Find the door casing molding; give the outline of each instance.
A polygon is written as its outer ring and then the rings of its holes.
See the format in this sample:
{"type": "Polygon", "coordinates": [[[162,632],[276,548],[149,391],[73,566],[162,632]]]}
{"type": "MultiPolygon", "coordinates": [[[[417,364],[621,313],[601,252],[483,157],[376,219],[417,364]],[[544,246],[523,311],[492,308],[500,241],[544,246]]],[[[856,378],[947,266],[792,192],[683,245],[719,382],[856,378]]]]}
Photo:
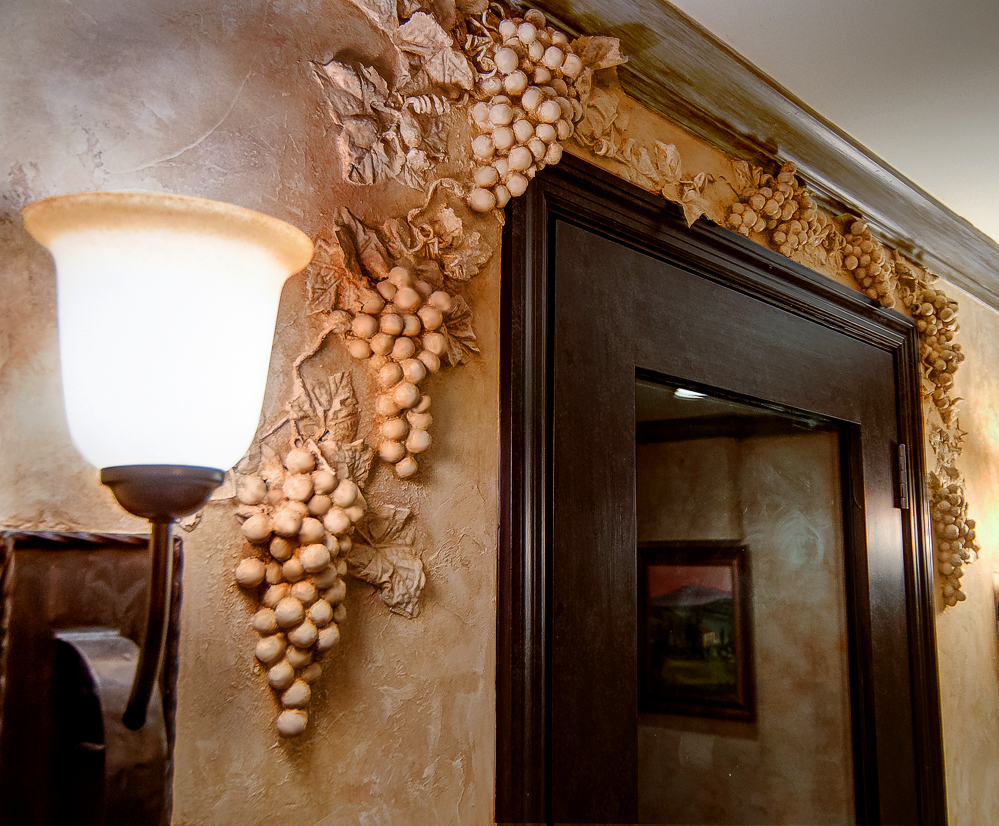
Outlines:
{"type": "MultiPolygon", "coordinates": [[[[910,458],[906,472],[912,506],[902,513],[909,667],[919,791],[916,806],[922,824],[946,824],[946,805],[934,618],[934,590],[928,501],[925,488],[916,327],[909,317],[879,307],[857,291],[844,287],[736,234],[703,220],[687,229],[678,207],[571,156],[538,177],[526,195],[511,203],[503,245],[499,547],[498,568],[496,818],[498,823],[545,823],[551,819],[547,790],[550,780],[550,566],[548,530],[552,520],[552,314],[547,237],[553,221],[571,222],[780,308],[896,354],[899,438],[909,446],[910,458]]],[[[858,822],[880,822],[877,799],[858,800],[858,822]]],[[[876,766],[859,764],[858,772],[876,772],[876,766]]],[[[870,640],[870,620],[858,636],[870,640]]]]}

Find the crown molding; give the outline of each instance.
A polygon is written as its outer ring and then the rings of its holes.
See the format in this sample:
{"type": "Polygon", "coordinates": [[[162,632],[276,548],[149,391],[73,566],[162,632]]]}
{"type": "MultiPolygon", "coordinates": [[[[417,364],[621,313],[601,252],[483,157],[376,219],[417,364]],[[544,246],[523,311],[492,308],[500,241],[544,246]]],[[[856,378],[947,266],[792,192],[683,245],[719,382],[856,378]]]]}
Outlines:
{"type": "Polygon", "coordinates": [[[863,217],[883,242],[991,306],[999,310],[999,245],[805,104],[678,9],[660,0],[541,0],[537,5],[572,33],[617,36],[630,61],[617,69],[623,88],[641,103],[714,146],[739,158],[772,168],[790,160],[824,206],[835,214],[846,212],[863,217]]]}

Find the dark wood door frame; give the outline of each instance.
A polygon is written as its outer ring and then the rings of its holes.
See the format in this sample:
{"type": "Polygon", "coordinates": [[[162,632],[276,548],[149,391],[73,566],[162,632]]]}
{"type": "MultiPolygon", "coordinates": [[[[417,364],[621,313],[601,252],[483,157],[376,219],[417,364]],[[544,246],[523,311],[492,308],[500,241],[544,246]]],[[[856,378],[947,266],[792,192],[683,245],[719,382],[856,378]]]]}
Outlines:
{"type": "MultiPolygon", "coordinates": [[[[897,367],[900,440],[908,444],[911,458],[906,473],[913,506],[902,513],[910,680],[918,782],[916,807],[921,825],[947,823],[933,604],[934,585],[928,507],[922,470],[924,464],[916,330],[910,318],[881,309],[863,296],[740,236],[701,219],[688,230],[677,207],[568,155],[561,164],[539,176],[526,195],[513,201],[504,238],[501,345],[501,427],[498,600],[496,818],[499,823],[549,823],[551,809],[547,794],[550,778],[550,563],[548,530],[552,520],[552,306],[550,301],[548,232],[554,221],[573,223],[850,336],[894,351],[897,367]]],[[[877,800],[858,801],[858,821],[879,823],[877,800]]],[[[877,772],[869,759],[857,765],[860,772],[877,772]]],[[[870,639],[870,619],[860,636],[870,639]]]]}

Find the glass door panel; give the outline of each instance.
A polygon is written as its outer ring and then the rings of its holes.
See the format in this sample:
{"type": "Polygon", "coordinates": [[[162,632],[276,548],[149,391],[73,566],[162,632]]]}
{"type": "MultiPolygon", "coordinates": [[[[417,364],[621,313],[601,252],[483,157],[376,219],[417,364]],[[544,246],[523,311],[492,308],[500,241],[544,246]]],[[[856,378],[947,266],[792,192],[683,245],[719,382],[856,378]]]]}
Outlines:
{"type": "Polygon", "coordinates": [[[683,824],[855,824],[853,738],[840,436],[836,423],[766,406],[744,403],[673,384],[639,379],[636,386],[636,493],[639,627],[638,810],[640,823],[683,824]]]}

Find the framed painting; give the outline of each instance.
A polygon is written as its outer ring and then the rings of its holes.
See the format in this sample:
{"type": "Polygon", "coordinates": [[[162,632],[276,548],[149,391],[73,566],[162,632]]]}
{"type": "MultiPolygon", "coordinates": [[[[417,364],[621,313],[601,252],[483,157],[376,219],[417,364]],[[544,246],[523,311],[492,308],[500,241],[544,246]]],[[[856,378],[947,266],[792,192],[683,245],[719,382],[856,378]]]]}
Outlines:
{"type": "Polygon", "coordinates": [[[749,721],[755,720],[749,550],[746,546],[706,542],[642,543],[638,546],[639,574],[639,709],[645,711],[749,721]]]}

